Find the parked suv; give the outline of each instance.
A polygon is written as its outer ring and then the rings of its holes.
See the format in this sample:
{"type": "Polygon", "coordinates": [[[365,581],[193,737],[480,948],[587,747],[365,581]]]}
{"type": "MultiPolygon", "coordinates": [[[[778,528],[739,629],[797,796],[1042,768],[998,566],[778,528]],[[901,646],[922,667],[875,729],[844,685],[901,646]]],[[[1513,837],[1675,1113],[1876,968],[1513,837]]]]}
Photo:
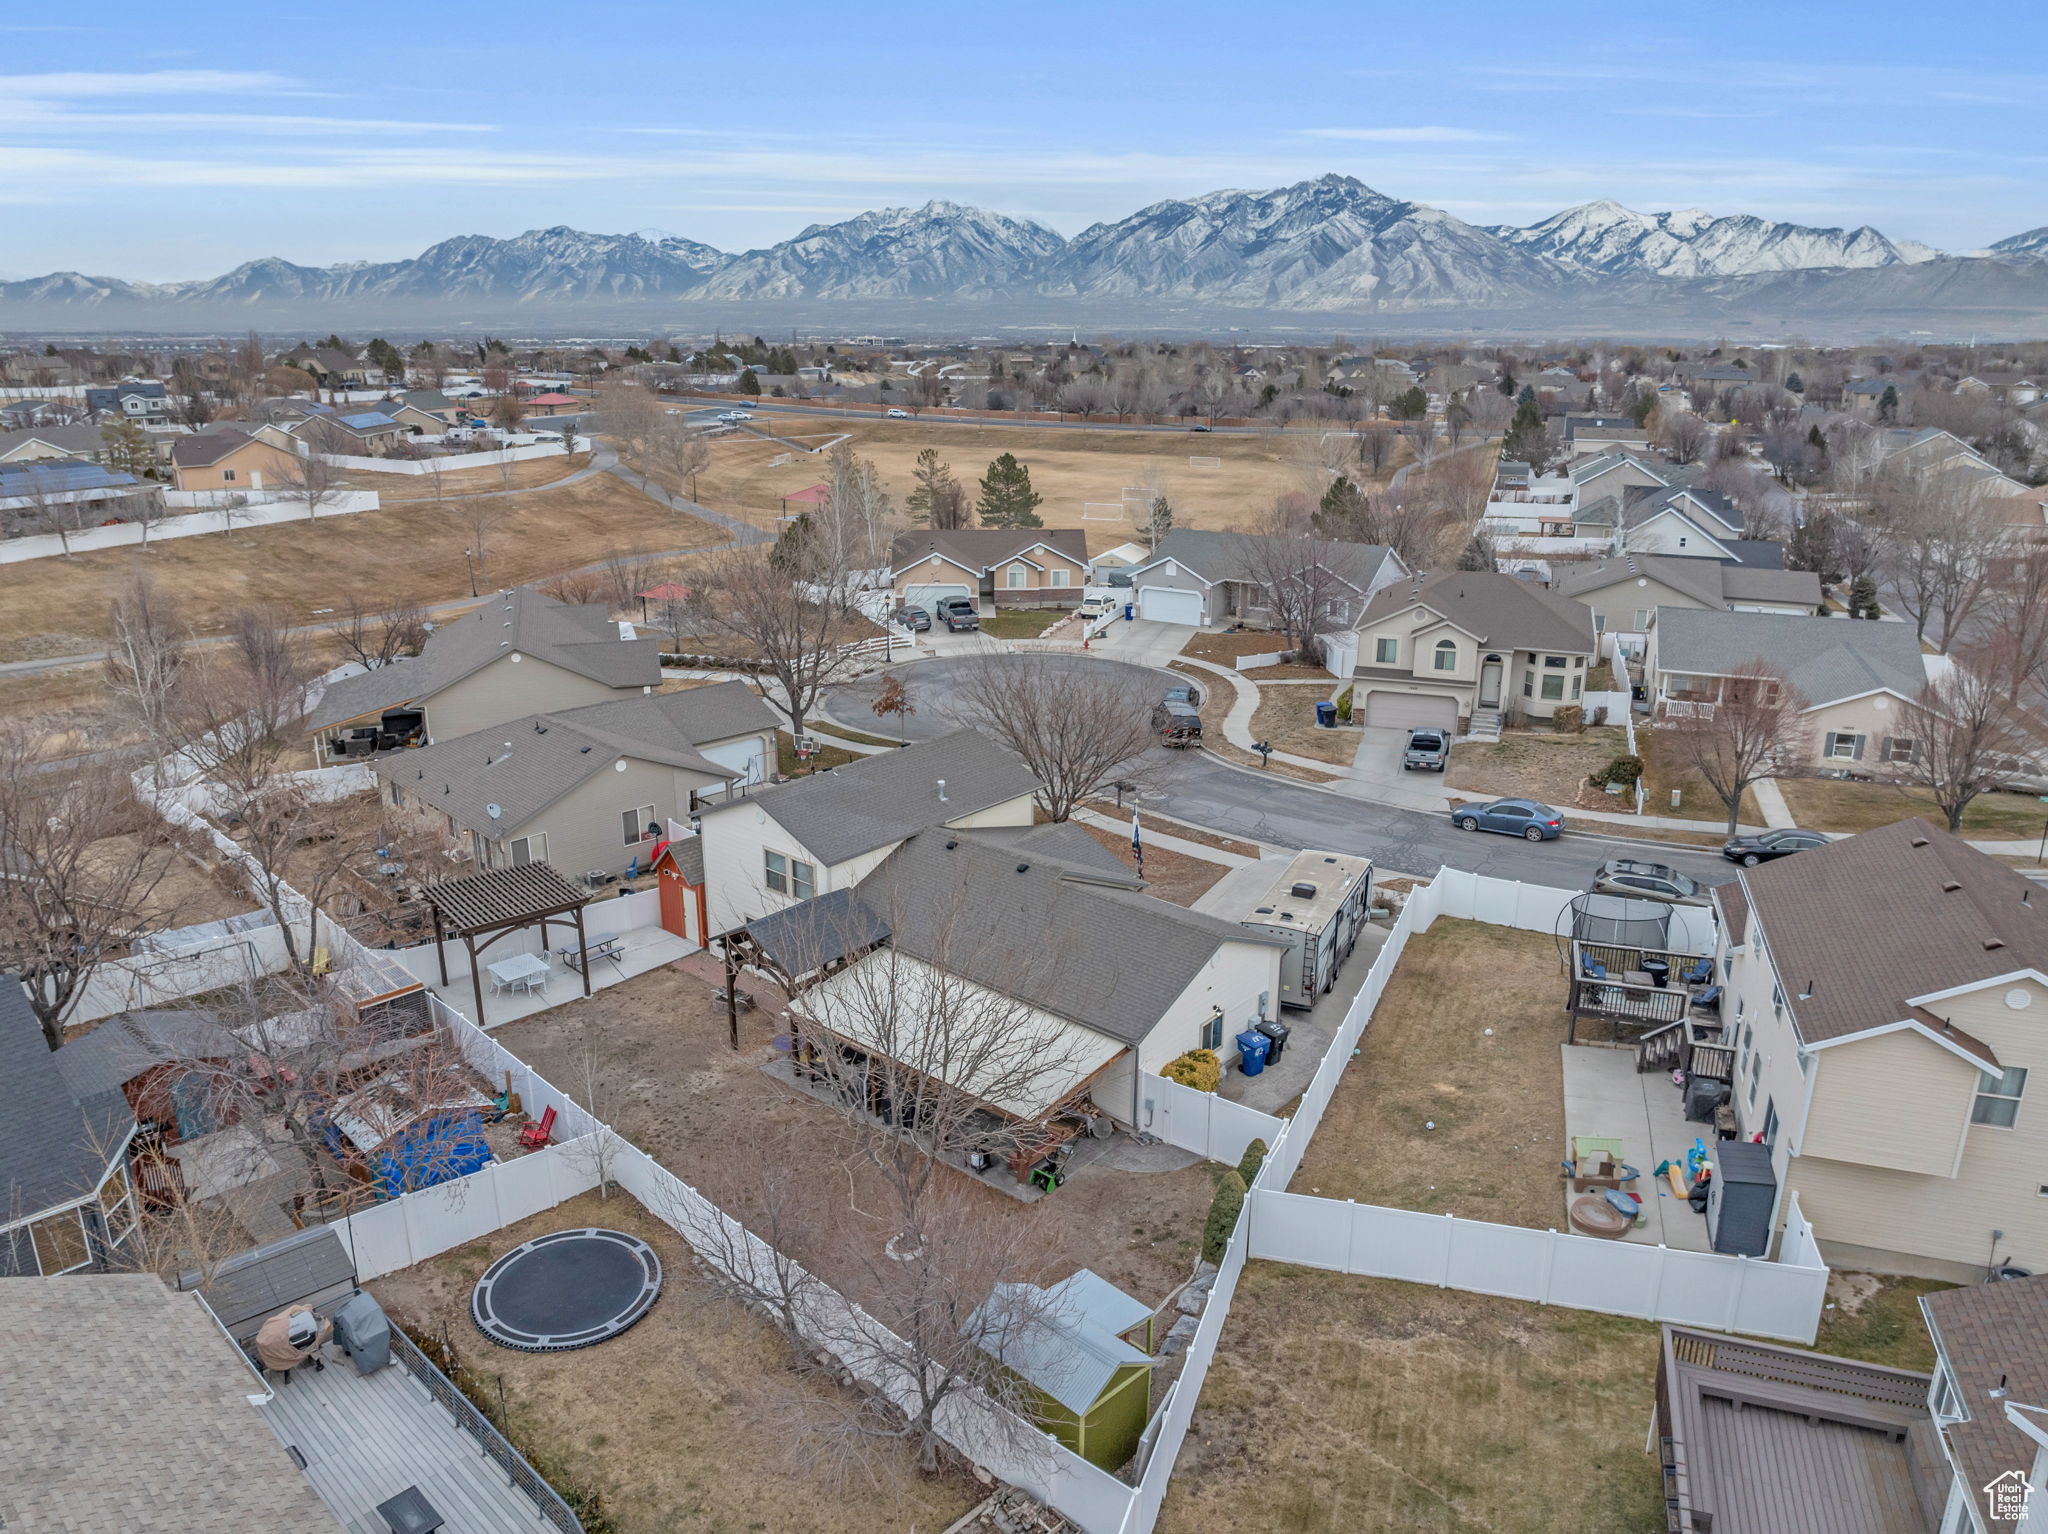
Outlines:
{"type": "Polygon", "coordinates": [[[1449,740],[1442,730],[1427,728],[1411,731],[1404,753],[1402,766],[1404,771],[1420,768],[1441,773],[1445,771],[1449,752],[1449,740]]]}
{"type": "Polygon", "coordinates": [[[1199,747],[1202,739],[1202,721],[1198,710],[1190,703],[1169,697],[1154,707],[1152,723],[1162,745],[1174,748],[1199,747]]]}
{"type": "Polygon", "coordinates": [[[1666,865],[1644,860],[1617,858],[1602,863],[1596,871],[1590,887],[1594,891],[1685,905],[1707,906],[1711,901],[1707,890],[1690,877],[1666,865]]]}
{"type": "Polygon", "coordinates": [[[935,618],[951,632],[979,630],[979,614],[972,601],[963,597],[948,597],[940,599],[936,606],[935,618]]]}
{"type": "Polygon", "coordinates": [[[1164,696],[1164,701],[1168,703],[1183,704],[1199,710],[1202,700],[1199,688],[1192,684],[1178,684],[1168,688],[1164,696]]]}
{"type": "Polygon", "coordinates": [[[889,615],[890,620],[900,627],[916,632],[923,632],[932,629],[932,617],[923,607],[911,604],[904,604],[889,615]]]}

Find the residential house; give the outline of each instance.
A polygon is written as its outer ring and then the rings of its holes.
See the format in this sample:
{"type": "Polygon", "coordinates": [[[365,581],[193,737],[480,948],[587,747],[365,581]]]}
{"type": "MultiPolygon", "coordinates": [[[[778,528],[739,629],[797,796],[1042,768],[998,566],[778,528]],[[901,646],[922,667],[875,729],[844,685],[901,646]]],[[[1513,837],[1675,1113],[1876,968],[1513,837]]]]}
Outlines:
{"type": "MultiPolygon", "coordinates": [[[[0,1081],[6,1082],[7,1110],[0,1114],[0,1278],[45,1276],[88,1270],[102,1271],[135,1230],[136,1204],[128,1166],[129,1148],[139,1126],[119,1086],[74,1078],[65,1059],[71,1049],[50,1051],[20,980],[0,972],[0,1081]]],[[[9,1478],[0,1476],[0,1497],[9,1478]]]]}
{"type": "Polygon", "coordinates": [[[21,1279],[0,1283],[0,1334],[7,1336],[7,1474],[0,1477],[0,1527],[27,1530],[151,1530],[158,1534],[206,1534],[229,1529],[265,1530],[280,1534],[340,1534],[342,1523],[323,1501],[287,1445],[253,1407],[268,1391],[197,1294],[175,1292],[151,1272],[85,1275],[61,1281],[21,1279]]]}
{"type": "Polygon", "coordinates": [[[969,1320],[968,1333],[1028,1388],[1034,1419],[1069,1450],[1114,1473],[1134,1456],[1149,1416],[1153,1309],[1085,1267],[1049,1286],[999,1282],[969,1320]]]}
{"type": "MultiPolygon", "coordinates": [[[[1283,545],[1297,541],[1255,534],[1176,528],[1165,535],[1148,559],[1129,568],[1137,618],[1206,628],[1236,621],[1269,622],[1267,581],[1288,575],[1291,556],[1283,545]]],[[[1331,627],[1348,629],[1373,594],[1409,575],[1406,567],[1392,549],[1377,545],[1319,542],[1315,551],[1346,595],[1333,605],[1328,617],[1331,627]]]]}
{"type": "Polygon", "coordinates": [[[1823,597],[1817,573],[1753,568],[1707,560],[1652,554],[1625,554],[1587,564],[1562,566],[1551,589],[1592,609],[1596,634],[1616,636],[1631,653],[1641,653],[1652,618],[1660,606],[1810,616],[1817,613],[1823,597]]]}
{"type": "Polygon", "coordinates": [[[2039,1009],[2048,1008],[2048,897],[2028,878],[1922,820],[1912,818],[1749,869],[1715,890],[1724,1027],[1736,1051],[1731,1101],[1740,1134],[1769,1146],[1775,1186],[1774,1230],[1783,1227],[1793,1194],[1831,1265],[1976,1283],[1995,1262],[2048,1268],[2048,1117],[2027,1097],[2048,1075],[2039,1009]]]}
{"type": "Polygon", "coordinates": [[[1038,780],[1019,759],[981,733],[964,728],[928,742],[885,753],[758,792],[744,800],[710,807],[702,812],[703,873],[712,931],[725,931],[819,895],[852,888],[909,837],[926,828],[1024,827],[1033,824],[1038,780]]]}
{"type": "Polygon", "coordinates": [[[590,409],[593,403],[588,399],[551,389],[532,395],[523,402],[529,415],[550,417],[566,413],[579,413],[590,409]]]}
{"type": "Polygon", "coordinates": [[[534,590],[522,588],[489,597],[476,611],[435,628],[420,655],[332,682],[311,707],[303,727],[321,763],[361,752],[335,743],[369,738],[375,746],[452,739],[532,714],[615,700],[622,695],[652,694],[660,682],[661,640],[641,637],[632,624],[612,621],[603,604],[562,604],[534,590]]]}
{"type": "Polygon", "coordinates": [[[298,469],[298,455],[267,438],[225,425],[212,431],[180,437],[171,446],[171,461],[175,488],[181,491],[259,491],[288,484],[298,469]]]}
{"type": "Polygon", "coordinates": [[[1575,525],[1581,537],[1610,537],[1615,552],[1644,553],[1722,560],[1740,557],[1732,545],[1742,539],[1745,519],[1723,492],[1683,483],[1665,487],[1628,487],[1619,497],[1608,495],[1579,508],[1575,525]]]}
{"type": "Polygon", "coordinates": [[[409,435],[416,437],[426,435],[439,436],[447,430],[448,424],[439,414],[413,405],[401,400],[386,398],[372,407],[372,412],[382,414],[404,428],[409,435]]]}
{"type": "Polygon", "coordinates": [[[2036,1530],[2048,1514],[2048,1501],[2030,1502],[2048,1496],[2048,1276],[2010,1277],[1994,1283],[1974,1283],[1920,1296],[1919,1305],[1938,1357],[1929,1402],[1949,1471],[1940,1534],[2002,1534],[2015,1529],[2036,1530]]]}
{"type": "Polygon", "coordinates": [[[96,418],[116,414],[141,423],[162,422],[169,420],[170,406],[164,384],[158,381],[131,381],[112,386],[86,389],[84,398],[87,411],[96,418]]]}
{"type": "Polygon", "coordinates": [[[517,717],[469,734],[379,758],[372,765],[391,801],[464,841],[480,870],[548,861],[573,872],[615,874],[649,866],[656,849],[709,803],[768,780],[775,760],[776,718],[748,684],[735,680],[702,688],[626,697],[582,707],[517,717]]]}
{"type": "Polygon", "coordinates": [[[56,401],[45,398],[23,398],[0,401],[0,427],[10,431],[30,427],[55,424],[65,416],[65,408],[56,401]]]}
{"type": "Polygon", "coordinates": [[[1359,620],[1354,676],[1354,715],[1370,727],[1456,727],[1485,710],[1513,711],[1544,720],[1583,696],[1587,671],[1596,656],[1597,638],[1589,607],[1505,574],[1453,570],[1390,587],[1374,596],[1359,620]]]}
{"type": "Polygon", "coordinates": [[[1586,454],[1605,455],[1621,452],[1647,453],[1650,449],[1652,434],[1646,425],[1640,425],[1630,416],[1613,416],[1588,413],[1566,413],[1563,423],[1564,440],[1568,451],[1574,458],[1586,454]]]}
{"type": "Polygon", "coordinates": [[[1090,555],[1086,581],[1092,585],[1109,585],[1113,574],[1122,575],[1124,584],[1128,584],[1128,573],[1131,568],[1150,560],[1154,551],[1148,543],[1124,541],[1090,555]]]}
{"type": "Polygon", "coordinates": [[[387,397],[386,403],[401,405],[431,417],[441,423],[440,430],[466,417],[468,413],[439,390],[419,389],[399,392],[387,397]]]}
{"type": "Polygon", "coordinates": [[[1910,624],[1660,605],[1652,615],[1645,646],[1645,668],[1653,710],[1666,718],[1710,712],[1745,668],[1762,665],[1783,678],[1802,700],[1810,734],[1808,765],[1838,774],[1882,775],[1886,765],[1910,762],[1919,750],[1903,710],[1949,662],[1945,657],[1925,655],[1910,624]]]}
{"type": "Polygon", "coordinates": [[[1494,482],[1482,515],[1481,527],[1490,533],[1514,537],[1564,537],[1573,535],[1579,496],[1577,487],[1569,475],[1536,475],[1528,463],[1503,459],[1497,466],[1494,482]]]}
{"type": "Polygon", "coordinates": [[[45,425],[0,433],[0,464],[15,464],[38,460],[64,459],[82,462],[101,462],[106,447],[100,426],[88,422],[66,425],[45,425]]]}
{"type": "Polygon", "coordinates": [[[1078,529],[984,529],[915,530],[898,535],[892,544],[890,580],[898,601],[931,609],[942,599],[963,596],[983,608],[1077,606],[1086,580],[1088,557],[1085,531],[1078,529]]]}
{"type": "Polygon", "coordinates": [[[109,471],[96,464],[69,460],[33,460],[0,466],[0,510],[28,513],[32,517],[46,510],[59,511],[75,527],[116,514],[123,505],[145,490],[133,475],[109,471]]]}
{"type": "Polygon", "coordinates": [[[342,414],[323,415],[309,419],[297,432],[319,452],[342,456],[386,456],[401,443],[424,430],[424,426],[411,426],[377,410],[363,410],[342,414]]]}
{"type": "Polygon", "coordinates": [[[1590,503],[1604,497],[1619,499],[1630,489],[1664,489],[1701,483],[1705,472],[1697,465],[1682,466],[1668,463],[1636,451],[1604,451],[1571,464],[1568,474],[1582,503],[1590,503]]]}
{"type": "Polygon", "coordinates": [[[1842,403],[1844,411],[1866,419],[1877,419],[1884,397],[1889,391],[1893,396],[1895,404],[1902,392],[1896,378],[1879,377],[1853,380],[1844,386],[1842,403]]]}
{"type": "Polygon", "coordinates": [[[1993,499],[2022,495],[2030,488],[2007,476],[1969,444],[1942,428],[1889,428],[1872,434],[1867,451],[1874,451],[1880,468],[1926,478],[1953,479],[1971,488],[1978,496],[1993,499]]]}

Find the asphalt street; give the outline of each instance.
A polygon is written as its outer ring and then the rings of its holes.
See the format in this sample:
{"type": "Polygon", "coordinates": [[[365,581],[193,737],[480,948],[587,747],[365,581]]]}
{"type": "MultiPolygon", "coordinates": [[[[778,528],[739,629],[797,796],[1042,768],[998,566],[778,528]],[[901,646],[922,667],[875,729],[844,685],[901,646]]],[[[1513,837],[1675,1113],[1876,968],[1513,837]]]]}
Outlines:
{"type": "MultiPolygon", "coordinates": [[[[1530,843],[1501,834],[1461,832],[1444,816],[1378,805],[1222,761],[1210,752],[1152,749],[1144,759],[1140,806],[1196,826],[1281,847],[1325,850],[1367,856],[1386,871],[1430,877],[1444,866],[1564,888],[1584,888],[1598,863],[1621,854],[1648,857],[1685,871],[1703,882],[1718,883],[1733,877],[1733,867],[1711,851],[1572,830],[1551,842],[1530,843]]],[[[893,667],[885,674],[901,679],[918,711],[901,723],[910,740],[930,739],[959,727],[956,682],[971,659],[938,659],[893,667]]],[[[882,673],[831,690],[827,713],[848,728],[879,736],[898,733],[898,720],[879,721],[870,710],[882,673]]],[[[1187,680],[1178,673],[1123,666],[1142,690],[1187,680]]],[[[1032,661],[1077,668],[1121,663],[1054,653],[1031,657],[1032,661]]]]}

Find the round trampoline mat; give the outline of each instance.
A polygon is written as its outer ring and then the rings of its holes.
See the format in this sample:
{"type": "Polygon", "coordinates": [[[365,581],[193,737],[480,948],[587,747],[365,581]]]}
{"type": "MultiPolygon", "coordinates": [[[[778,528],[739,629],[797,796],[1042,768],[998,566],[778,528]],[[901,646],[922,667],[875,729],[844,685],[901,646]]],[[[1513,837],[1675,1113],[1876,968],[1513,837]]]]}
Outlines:
{"type": "Polygon", "coordinates": [[[557,1351],[586,1347],[618,1335],[641,1319],[653,1305],[663,1284],[659,1256],[644,1241],[622,1232],[599,1227],[557,1231],[525,1243],[497,1260],[477,1282],[472,1297],[472,1319],[487,1338],[501,1345],[524,1351],[557,1351]]]}

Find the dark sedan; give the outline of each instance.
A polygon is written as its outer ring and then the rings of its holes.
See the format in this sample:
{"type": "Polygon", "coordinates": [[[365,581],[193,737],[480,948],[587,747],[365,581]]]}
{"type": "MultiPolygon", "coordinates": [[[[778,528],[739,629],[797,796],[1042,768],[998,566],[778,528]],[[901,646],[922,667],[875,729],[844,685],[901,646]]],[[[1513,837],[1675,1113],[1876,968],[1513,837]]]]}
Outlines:
{"type": "Polygon", "coordinates": [[[1536,801],[1517,798],[1506,798],[1483,804],[1462,804],[1451,811],[1452,822],[1464,831],[1490,831],[1519,836],[1531,841],[1556,839],[1565,827],[1560,811],[1536,801]]]}
{"type": "Polygon", "coordinates": [[[1762,862],[1827,845],[1830,838],[1815,832],[1797,829],[1776,829],[1753,836],[1742,836],[1729,840],[1723,847],[1723,857],[1744,866],[1755,866],[1762,862]]]}

